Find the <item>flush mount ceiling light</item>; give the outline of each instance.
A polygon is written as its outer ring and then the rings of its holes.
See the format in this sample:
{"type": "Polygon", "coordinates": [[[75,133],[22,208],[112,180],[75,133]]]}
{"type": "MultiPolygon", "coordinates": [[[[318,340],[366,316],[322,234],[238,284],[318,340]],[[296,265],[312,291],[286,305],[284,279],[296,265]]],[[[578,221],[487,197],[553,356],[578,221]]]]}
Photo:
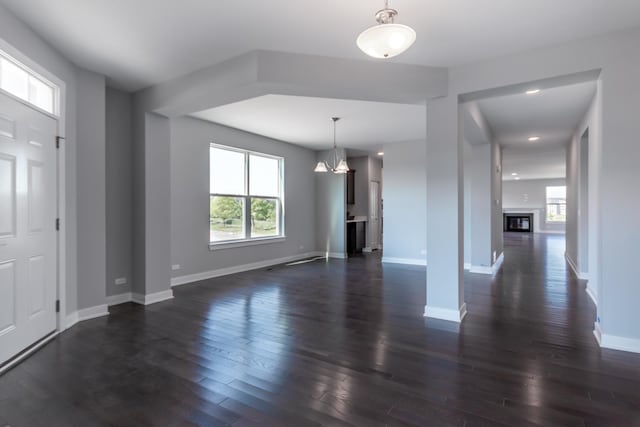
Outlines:
{"type": "Polygon", "coordinates": [[[384,154],[384,152],[378,152],[377,155],[379,156],[383,156],[384,154]]]}
{"type": "Polygon", "coordinates": [[[515,177],[515,180],[520,180],[520,177],[515,177]]]}
{"type": "Polygon", "coordinates": [[[528,141],[533,142],[540,140],[540,137],[538,136],[533,136],[528,138],[528,141]]]}
{"type": "Polygon", "coordinates": [[[397,10],[388,8],[388,0],[385,0],[385,7],[376,13],[375,17],[378,24],[363,31],[357,38],[357,46],[366,54],[375,58],[390,58],[399,55],[408,49],[416,41],[416,32],[409,26],[394,23],[394,18],[398,14],[397,10]]]}
{"type": "Polygon", "coordinates": [[[318,162],[313,172],[320,172],[322,173],[330,171],[336,174],[345,174],[350,170],[346,161],[344,158],[338,156],[336,140],[336,122],[341,119],[338,117],[332,117],[333,125],[333,144],[332,161],[332,165],[325,161],[318,162]]]}
{"type": "Polygon", "coordinates": [[[515,173],[515,172],[510,175],[515,176],[519,175],[517,174],[519,173],[515,173]]]}
{"type": "Polygon", "coordinates": [[[536,94],[540,92],[540,89],[531,89],[533,90],[529,90],[525,92],[527,95],[531,95],[536,94]]]}

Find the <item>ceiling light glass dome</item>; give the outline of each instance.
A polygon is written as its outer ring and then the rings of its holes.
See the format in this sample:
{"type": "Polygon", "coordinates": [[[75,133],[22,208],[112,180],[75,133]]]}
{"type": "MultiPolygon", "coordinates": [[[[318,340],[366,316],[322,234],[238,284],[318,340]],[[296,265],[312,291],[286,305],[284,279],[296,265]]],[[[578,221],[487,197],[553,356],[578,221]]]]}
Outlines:
{"type": "Polygon", "coordinates": [[[416,41],[416,32],[409,26],[394,23],[394,18],[398,13],[396,10],[388,8],[388,0],[385,3],[385,8],[376,13],[376,18],[378,25],[369,28],[363,31],[357,39],[357,45],[363,52],[372,57],[377,58],[390,58],[399,55],[408,49],[416,41]]]}

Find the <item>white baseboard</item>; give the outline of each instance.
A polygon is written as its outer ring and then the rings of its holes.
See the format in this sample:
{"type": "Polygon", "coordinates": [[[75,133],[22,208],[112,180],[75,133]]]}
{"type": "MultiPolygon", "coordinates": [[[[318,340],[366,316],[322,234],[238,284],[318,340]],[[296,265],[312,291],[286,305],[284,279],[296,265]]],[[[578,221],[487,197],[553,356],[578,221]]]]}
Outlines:
{"type": "Polygon", "coordinates": [[[383,255],[381,262],[384,263],[405,264],[408,265],[427,266],[427,260],[425,259],[401,258],[393,257],[384,257],[383,255]]]}
{"type": "Polygon", "coordinates": [[[498,257],[492,267],[493,273],[494,274],[495,274],[499,271],[503,264],[504,260],[504,252],[502,252],[498,257]]]}
{"type": "MultiPolygon", "coordinates": [[[[494,275],[498,272],[502,265],[504,260],[504,253],[501,253],[494,264],[491,266],[481,266],[469,265],[469,272],[472,273],[490,275],[494,275]]],[[[466,268],[466,263],[465,266],[466,268]]]]}
{"type": "Polygon", "coordinates": [[[463,269],[469,271],[471,268],[471,263],[465,262],[464,265],[463,269]]]}
{"type": "Polygon", "coordinates": [[[471,265],[469,269],[470,273],[480,274],[491,275],[493,274],[493,268],[490,266],[479,266],[471,265]]]}
{"type": "Polygon", "coordinates": [[[132,294],[132,301],[138,304],[145,305],[149,305],[172,299],[174,298],[173,291],[170,289],[152,294],[144,294],[146,295],[135,293],[132,294]]]}
{"type": "Polygon", "coordinates": [[[594,336],[600,347],[610,349],[635,353],[640,353],[640,338],[634,338],[622,337],[603,333],[600,323],[595,322],[593,332],[594,336]]]}
{"type": "Polygon", "coordinates": [[[292,256],[268,260],[224,268],[186,275],[172,278],[171,285],[173,287],[208,279],[253,270],[300,260],[317,256],[321,256],[344,259],[344,254],[334,253],[312,252],[294,255],[292,256]]]}
{"type": "Polygon", "coordinates": [[[132,300],[132,294],[133,293],[130,292],[126,293],[109,296],[107,298],[108,302],[108,306],[113,306],[133,301],[132,300]]]}
{"type": "Polygon", "coordinates": [[[587,294],[593,302],[596,307],[598,306],[597,292],[595,292],[592,288],[591,289],[587,283],[585,290],[587,294]]]}
{"type": "Polygon", "coordinates": [[[65,319],[64,330],[68,329],[74,326],[74,325],[78,323],[78,313],[77,311],[66,315],[65,319]]]}
{"type": "Polygon", "coordinates": [[[459,310],[442,308],[438,307],[425,306],[424,318],[426,317],[449,321],[460,323],[462,322],[467,313],[466,304],[467,303],[463,303],[459,310]]]}
{"type": "Polygon", "coordinates": [[[314,255],[317,256],[327,256],[328,258],[341,259],[347,259],[348,257],[346,253],[328,252],[330,253],[319,253],[319,255],[314,255]]]}
{"type": "Polygon", "coordinates": [[[79,310],[74,312],[67,315],[65,321],[65,330],[72,327],[79,322],[92,319],[99,317],[105,316],[109,314],[108,305],[104,304],[79,310]]]}
{"type": "Polygon", "coordinates": [[[593,333],[596,340],[599,346],[601,346],[602,340],[602,332],[600,324],[598,322],[594,322],[594,328],[593,333]]]}
{"type": "Polygon", "coordinates": [[[584,273],[579,271],[577,265],[569,255],[566,251],[565,253],[565,258],[571,269],[574,273],[578,279],[585,280],[589,280],[589,276],[588,273],[584,273]]]}
{"type": "Polygon", "coordinates": [[[602,334],[600,343],[601,347],[616,350],[618,350],[636,353],[640,353],[640,339],[616,336],[606,334],[602,334]]]}

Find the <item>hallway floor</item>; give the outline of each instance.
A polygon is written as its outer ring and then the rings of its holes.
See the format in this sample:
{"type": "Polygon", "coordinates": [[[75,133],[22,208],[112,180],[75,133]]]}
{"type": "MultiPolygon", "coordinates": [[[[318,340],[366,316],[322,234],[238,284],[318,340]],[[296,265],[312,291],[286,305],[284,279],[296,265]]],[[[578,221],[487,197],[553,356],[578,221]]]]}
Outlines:
{"type": "Polygon", "coordinates": [[[82,323],[62,334],[36,354],[0,378],[0,426],[172,426],[263,425],[284,426],[345,425],[368,426],[530,426],[627,426],[640,425],[640,355],[599,349],[592,334],[595,309],[581,284],[572,276],[564,260],[564,236],[505,234],[505,262],[496,277],[465,273],[465,296],[469,313],[462,325],[422,318],[425,299],[425,270],[421,267],[381,264],[379,256],[282,266],[213,279],[175,288],[175,299],[144,308],[130,303],[111,308],[111,316],[82,323]]]}

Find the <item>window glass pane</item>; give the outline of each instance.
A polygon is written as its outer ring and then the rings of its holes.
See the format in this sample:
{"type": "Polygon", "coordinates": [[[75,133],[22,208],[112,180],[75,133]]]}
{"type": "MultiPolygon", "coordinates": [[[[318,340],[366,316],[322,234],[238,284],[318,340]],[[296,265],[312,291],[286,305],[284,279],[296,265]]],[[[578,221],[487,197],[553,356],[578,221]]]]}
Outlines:
{"type": "Polygon", "coordinates": [[[255,196],[265,196],[278,197],[280,186],[279,160],[273,158],[260,156],[251,154],[250,157],[250,195],[255,196]]]}
{"type": "Polygon", "coordinates": [[[224,194],[245,195],[245,154],[241,152],[210,147],[210,193],[224,194]]]}
{"type": "Polygon", "coordinates": [[[210,196],[210,242],[215,242],[241,239],[245,239],[244,198],[229,197],[223,196],[210,196]]]}
{"type": "Polygon", "coordinates": [[[36,106],[50,113],[53,113],[54,93],[54,89],[50,86],[34,76],[29,76],[29,101],[36,106]]]}
{"type": "Polygon", "coordinates": [[[559,222],[561,223],[566,222],[566,186],[551,186],[546,188],[546,222],[559,222]]]}
{"type": "Polygon", "coordinates": [[[27,72],[10,61],[0,57],[0,84],[3,89],[12,94],[24,100],[28,100],[28,90],[29,92],[28,77],[29,77],[27,72]]]}
{"type": "Polygon", "coordinates": [[[251,198],[251,238],[258,237],[276,236],[280,234],[279,229],[279,216],[278,201],[277,199],[255,198],[251,198]]]}

